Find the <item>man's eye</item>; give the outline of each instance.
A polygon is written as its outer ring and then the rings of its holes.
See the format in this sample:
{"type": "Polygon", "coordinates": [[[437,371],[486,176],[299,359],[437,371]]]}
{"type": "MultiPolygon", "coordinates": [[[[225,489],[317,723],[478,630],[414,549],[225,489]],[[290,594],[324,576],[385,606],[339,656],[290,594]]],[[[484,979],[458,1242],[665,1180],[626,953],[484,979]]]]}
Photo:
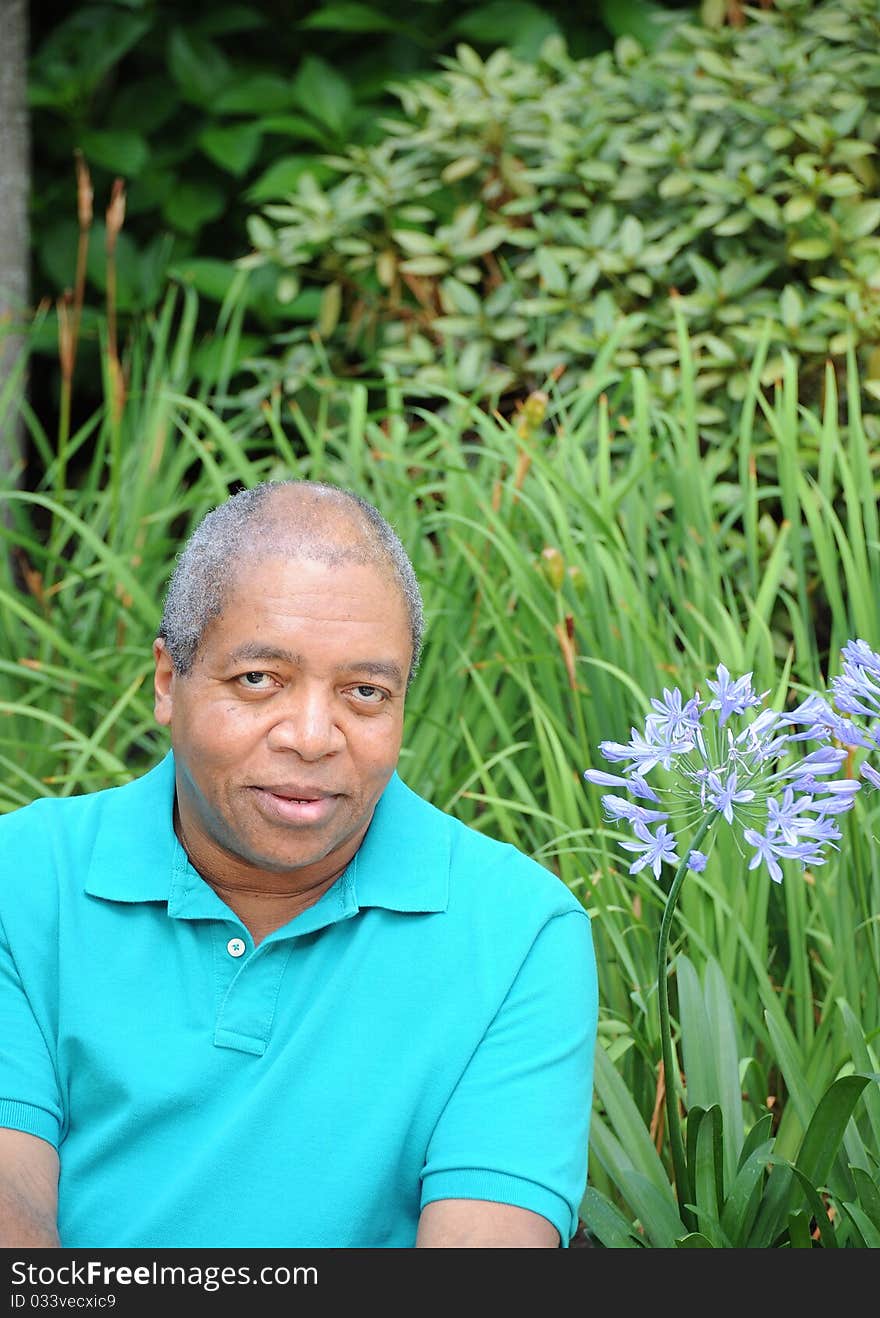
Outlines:
{"type": "Polygon", "coordinates": [[[385,693],[382,689],[370,684],[359,684],[352,689],[359,700],[363,700],[369,703],[380,703],[385,697],[385,693]]]}
{"type": "Polygon", "coordinates": [[[258,690],[266,689],[272,680],[268,674],[260,671],[251,671],[241,675],[238,679],[239,683],[247,689],[258,690]]]}

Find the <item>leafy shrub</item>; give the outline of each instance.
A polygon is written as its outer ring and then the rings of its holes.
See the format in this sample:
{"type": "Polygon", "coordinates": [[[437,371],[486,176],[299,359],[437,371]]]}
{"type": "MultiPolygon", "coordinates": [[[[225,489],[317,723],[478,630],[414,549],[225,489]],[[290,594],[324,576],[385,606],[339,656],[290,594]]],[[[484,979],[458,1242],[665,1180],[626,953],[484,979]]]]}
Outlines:
{"type": "MultiPolygon", "coordinates": [[[[162,299],[167,271],[179,271],[207,300],[220,302],[234,274],[227,263],[241,252],[247,210],[291,188],[306,166],[326,177],[317,155],[374,139],[377,117],[396,108],[384,85],[392,73],[401,78],[429,69],[435,56],[463,39],[486,51],[503,40],[527,58],[548,34],[563,32],[584,51],[608,45],[612,37],[600,4],[494,2],[460,5],[451,0],[396,0],[382,4],[264,2],[258,5],[218,5],[201,0],[182,6],[170,0],[66,0],[50,12],[33,14],[28,85],[34,155],[33,228],[37,290],[59,294],[70,282],[77,242],[74,201],[74,151],[80,150],[94,179],[96,199],[108,197],[115,175],[126,181],[128,222],[119,244],[117,303],[121,313],[155,308],[162,299]]],[[[639,4],[627,20],[631,30],[650,33],[654,5],[639,4]]],[[[89,254],[90,291],[104,292],[100,244],[89,254]]],[[[256,287],[252,310],[270,324],[277,307],[256,287]]]]}
{"type": "MultiPolygon", "coordinates": [[[[217,306],[234,303],[243,310],[245,333],[237,340],[241,357],[265,351],[270,335],[284,327],[288,309],[275,299],[276,279],[268,268],[242,286],[233,262],[247,246],[246,219],[250,209],[291,190],[307,168],[320,183],[335,177],[321,156],[379,139],[381,116],[397,112],[397,101],[385,88],[391,75],[403,80],[432,69],[435,57],[465,39],[484,53],[503,41],[525,59],[533,58],[547,34],[562,33],[580,55],[605,47],[622,31],[632,31],[649,43],[678,18],[683,0],[664,0],[663,7],[643,0],[556,0],[540,6],[528,0],[390,0],[380,4],[270,1],[250,5],[164,0],[65,0],[55,7],[33,7],[27,83],[32,150],[31,230],[34,302],[54,302],[71,288],[82,309],[81,384],[88,384],[88,407],[97,406],[102,391],[96,317],[109,297],[125,333],[139,316],[158,314],[170,279],[198,291],[203,329],[210,334],[217,306]],[[107,288],[104,211],[119,179],[124,185],[125,223],[114,239],[114,284],[107,288]],[[84,166],[94,196],[94,218],[85,229],[77,220],[77,195],[84,166]]],[[[39,317],[39,334],[32,340],[34,396],[41,396],[44,420],[59,389],[53,356],[63,327],[64,307],[39,317]]]]}
{"type": "Polygon", "coordinates": [[[867,394],[880,397],[880,212],[876,151],[880,136],[880,17],[874,0],[782,1],[740,29],[681,25],[651,53],[626,36],[609,51],[574,60],[559,37],[548,38],[533,63],[501,47],[484,59],[463,43],[435,74],[396,87],[404,117],[386,123],[384,140],[330,157],[335,182],[304,172],[292,194],[249,218],[250,268],[275,268],[278,296],[298,323],[259,373],[296,392],[319,361],[336,374],[400,376],[410,395],[454,387],[497,405],[508,395],[519,398],[561,376],[561,389],[582,384],[597,353],[614,340],[617,368],[646,367],[670,400],[678,391],[680,349],[671,302],[674,296],[688,320],[704,426],[724,422],[747,390],[751,362],[769,324],[765,382],[779,377],[783,351],[797,361],[804,394],[819,397],[827,358],[840,367],[855,347],[867,394]]]}

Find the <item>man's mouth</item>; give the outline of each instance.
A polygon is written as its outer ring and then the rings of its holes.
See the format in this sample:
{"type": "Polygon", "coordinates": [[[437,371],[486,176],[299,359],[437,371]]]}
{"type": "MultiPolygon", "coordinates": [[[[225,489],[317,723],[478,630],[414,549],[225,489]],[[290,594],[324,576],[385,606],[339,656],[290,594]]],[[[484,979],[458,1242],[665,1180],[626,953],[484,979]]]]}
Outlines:
{"type": "Polygon", "coordinates": [[[321,822],[332,810],[338,794],[300,787],[274,786],[255,786],[253,790],[259,810],[271,818],[290,823],[312,824],[321,822]]]}

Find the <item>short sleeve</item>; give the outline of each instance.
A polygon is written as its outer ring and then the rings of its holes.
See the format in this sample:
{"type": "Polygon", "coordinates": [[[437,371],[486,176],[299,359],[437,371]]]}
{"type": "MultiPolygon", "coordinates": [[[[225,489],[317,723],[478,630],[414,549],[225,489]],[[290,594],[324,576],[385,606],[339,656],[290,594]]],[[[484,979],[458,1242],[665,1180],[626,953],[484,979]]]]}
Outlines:
{"type": "Polygon", "coordinates": [[[0,920],[0,1127],[15,1129],[38,1136],[58,1148],[62,1113],[55,1070],[47,1044],[22,983],[3,924],[0,920]]]}
{"type": "Polygon", "coordinates": [[[578,1225],[578,1212],[587,1180],[588,1145],[598,1011],[598,989],[590,920],[585,911],[573,910],[553,916],[539,931],[498,1012],[471,1057],[432,1134],[423,1171],[421,1205],[449,1198],[482,1199],[514,1205],[542,1214],[557,1228],[562,1246],[567,1247],[578,1225]]]}

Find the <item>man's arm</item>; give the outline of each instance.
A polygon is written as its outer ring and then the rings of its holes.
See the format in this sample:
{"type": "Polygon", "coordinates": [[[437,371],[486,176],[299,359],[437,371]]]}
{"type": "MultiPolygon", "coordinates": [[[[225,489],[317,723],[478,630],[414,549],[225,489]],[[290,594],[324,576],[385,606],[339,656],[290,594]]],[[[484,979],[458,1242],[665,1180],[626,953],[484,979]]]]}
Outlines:
{"type": "Polygon", "coordinates": [[[448,1199],[433,1202],[425,1206],[420,1216],[416,1244],[416,1248],[449,1247],[504,1248],[558,1248],[560,1243],[558,1231],[546,1218],[529,1210],[506,1204],[472,1199],[448,1199]]]}
{"type": "Polygon", "coordinates": [[[57,1152],[48,1142],[36,1136],[3,1127],[0,1131],[0,1248],[44,1248],[60,1246],[57,1228],[57,1194],[59,1167],[57,1152]]]}

